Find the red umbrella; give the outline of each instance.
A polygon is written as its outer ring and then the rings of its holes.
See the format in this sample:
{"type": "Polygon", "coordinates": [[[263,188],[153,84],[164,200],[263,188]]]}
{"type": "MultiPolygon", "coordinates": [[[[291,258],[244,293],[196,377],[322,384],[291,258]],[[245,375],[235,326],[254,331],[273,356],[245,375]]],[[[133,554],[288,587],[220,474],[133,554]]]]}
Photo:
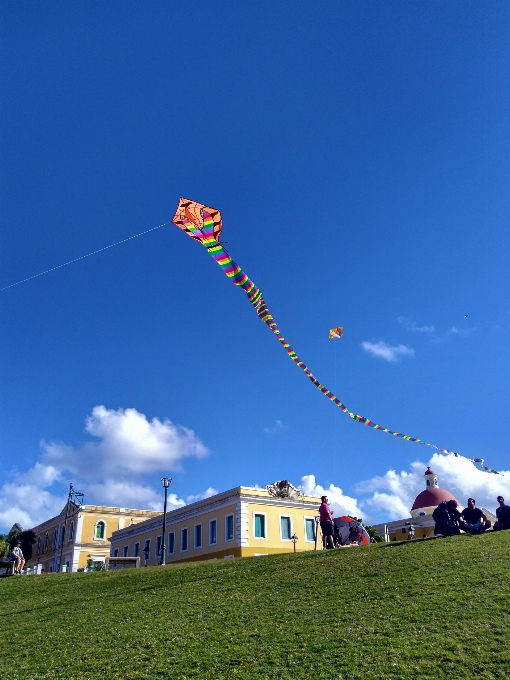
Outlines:
{"type": "Polygon", "coordinates": [[[370,545],[370,538],[364,526],[356,520],[348,516],[341,516],[334,519],[334,523],[337,529],[343,544],[353,544],[357,543],[360,545],[370,545]]]}

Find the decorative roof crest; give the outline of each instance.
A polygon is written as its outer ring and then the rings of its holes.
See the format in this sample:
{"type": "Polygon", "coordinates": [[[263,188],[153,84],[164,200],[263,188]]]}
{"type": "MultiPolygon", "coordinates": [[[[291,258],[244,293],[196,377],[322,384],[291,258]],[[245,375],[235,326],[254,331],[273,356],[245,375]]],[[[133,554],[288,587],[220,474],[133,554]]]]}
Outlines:
{"type": "Polygon", "coordinates": [[[292,498],[292,499],[301,497],[302,492],[286,480],[281,480],[266,486],[266,490],[271,496],[283,498],[292,498]]]}

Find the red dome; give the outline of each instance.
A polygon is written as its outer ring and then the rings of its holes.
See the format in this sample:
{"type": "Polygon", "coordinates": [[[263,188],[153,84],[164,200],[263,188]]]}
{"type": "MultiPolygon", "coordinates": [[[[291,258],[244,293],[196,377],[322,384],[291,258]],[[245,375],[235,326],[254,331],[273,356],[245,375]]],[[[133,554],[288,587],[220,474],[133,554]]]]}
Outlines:
{"type": "Polygon", "coordinates": [[[435,487],[432,487],[419,493],[414,502],[411,511],[418,509],[430,507],[439,505],[442,501],[454,500],[458,503],[457,499],[452,494],[446,490],[435,487]]]}
{"type": "Polygon", "coordinates": [[[436,475],[436,474],[429,466],[424,474],[425,475],[436,475]]]}

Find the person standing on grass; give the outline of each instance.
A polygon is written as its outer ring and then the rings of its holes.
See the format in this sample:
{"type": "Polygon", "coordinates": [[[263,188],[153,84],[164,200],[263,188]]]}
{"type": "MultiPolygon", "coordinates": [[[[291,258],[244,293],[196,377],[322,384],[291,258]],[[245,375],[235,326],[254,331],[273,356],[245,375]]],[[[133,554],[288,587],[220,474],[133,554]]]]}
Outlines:
{"type": "Polygon", "coordinates": [[[462,512],[460,516],[460,528],[467,533],[474,534],[480,534],[486,531],[491,525],[491,523],[484,514],[481,509],[477,508],[475,500],[472,498],[468,498],[468,505],[462,512]]]}
{"type": "Polygon", "coordinates": [[[496,510],[497,521],[495,523],[493,528],[495,531],[507,529],[510,529],[510,506],[506,505],[503,497],[498,495],[497,499],[499,506],[496,510]]]}
{"type": "Polygon", "coordinates": [[[333,540],[334,526],[333,517],[328,504],[328,500],[327,496],[321,496],[321,504],[319,508],[319,515],[323,544],[323,549],[330,549],[334,548],[333,540]]]}
{"type": "Polygon", "coordinates": [[[23,553],[21,549],[21,541],[17,541],[14,548],[12,550],[11,555],[13,556],[15,563],[15,567],[14,574],[20,574],[25,564],[23,553]]]}
{"type": "Polygon", "coordinates": [[[457,508],[457,501],[453,500],[444,501],[438,505],[432,514],[435,524],[434,535],[450,536],[460,534],[459,520],[460,514],[457,508]]]}

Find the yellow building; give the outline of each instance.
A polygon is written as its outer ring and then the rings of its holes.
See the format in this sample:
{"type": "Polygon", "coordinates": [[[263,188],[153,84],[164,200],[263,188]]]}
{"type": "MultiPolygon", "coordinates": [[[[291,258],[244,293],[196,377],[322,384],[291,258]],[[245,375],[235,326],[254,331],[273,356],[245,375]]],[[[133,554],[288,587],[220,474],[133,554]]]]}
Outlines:
{"type": "Polygon", "coordinates": [[[59,571],[60,557],[62,552],[62,565],[68,571],[76,571],[87,566],[88,560],[101,561],[109,554],[110,545],[108,540],[113,532],[122,528],[162,514],[155,511],[88,505],[76,505],[70,501],[66,519],[67,503],[60,514],[32,528],[36,541],[32,549],[32,556],[25,566],[31,568],[41,564],[43,573],[59,571]]]}
{"type": "MultiPolygon", "coordinates": [[[[313,550],[315,546],[316,520],[320,502],[317,497],[305,495],[284,480],[261,489],[241,486],[166,513],[166,564],[187,561],[267,555],[293,551],[295,542],[297,552],[313,550]]],[[[113,532],[111,538],[111,557],[147,557],[146,565],[159,565],[161,557],[163,515],[159,515],[133,526],[127,526],[113,532]]]]}
{"type": "MultiPolygon", "coordinates": [[[[463,507],[450,492],[439,487],[437,475],[429,466],[424,474],[425,488],[416,497],[410,512],[410,517],[373,526],[380,536],[385,537],[385,541],[400,541],[408,539],[410,527],[414,528],[414,539],[423,538],[430,538],[434,536],[435,523],[432,514],[438,505],[444,501],[455,500],[459,511],[463,511],[463,507]]],[[[483,507],[483,511],[493,524],[496,519],[494,515],[483,507]]]]}

